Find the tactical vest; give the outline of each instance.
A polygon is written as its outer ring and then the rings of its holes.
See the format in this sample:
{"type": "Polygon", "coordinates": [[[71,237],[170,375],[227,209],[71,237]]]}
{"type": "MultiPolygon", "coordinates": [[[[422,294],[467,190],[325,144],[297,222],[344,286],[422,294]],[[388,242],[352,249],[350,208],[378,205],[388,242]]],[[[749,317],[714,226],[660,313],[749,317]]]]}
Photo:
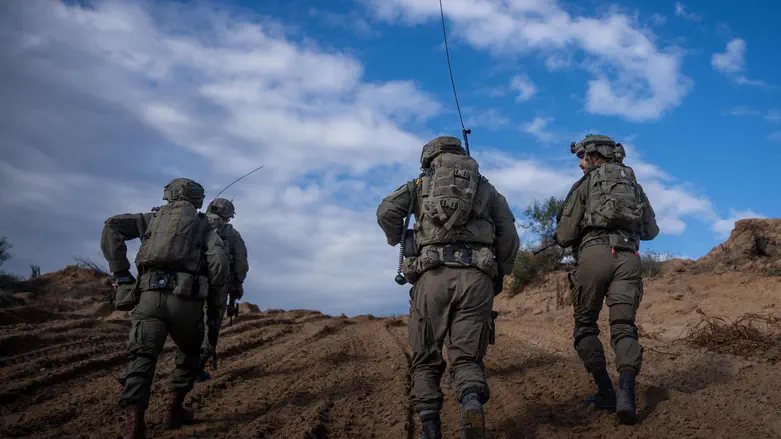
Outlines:
{"type": "Polygon", "coordinates": [[[142,239],[142,243],[136,256],[135,262],[140,271],[151,269],[164,270],[189,273],[195,275],[200,274],[204,241],[209,225],[205,215],[199,212],[189,201],[174,201],[159,208],[154,214],[142,239]]]}
{"type": "Polygon", "coordinates": [[[210,213],[206,215],[211,228],[217,232],[218,236],[222,239],[224,247],[229,259],[231,267],[231,274],[233,271],[233,262],[234,249],[232,248],[233,240],[231,239],[233,231],[233,225],[224,223],[220,216],[215,214],[210,213]]]}
{"type": "Polygon", "coordinates": [[[640,194],[634,172],[632,168],[616,163],[606,163],[590,172],[588,178],[588,198],[582,224],[583,229],[588,227],[612,229],[620,229],[636,235],[642,227],[642,216],[645,203],[640,194]]]}
{"type": "MultiPolygon", "coordinates": [[[[495,227],[487,211],[487,206],[491,198],[491,187],[484,178],[475,172],[470,174],[470,180],[459,182],[465,172],[437,172],[436,167],[434,173],[424,174],[416,184],[417,192],[415,210],[416,221],[414,227],[417,254],[425,246],[438,244],[461,243],[492,246],[495,239],[495,227]],[[458,200],[444,209],[438,208],[443,205],[437,203],[444,198],[447,205],[447,198],[458,200]],[[453,216],[448,217],[437,215],[443,211],[458,215],[457,220],[452,220],[453,216]],[[444,178],[447,173],[451,175],[449,182],[444,178]],[[445,190],[442,186],[450,186],[445,190]],[[448,197],[440,197],[444,193],[448,197]],[[483,181],[487,184],[479,184],[483,181]],[[449,222],[450,228],[446,227],[449,222]]],[[[451,157],[469,157],[452,154],[442,154],[435,159],[435,166],[437,159],[448,165],[451,157]]]]}

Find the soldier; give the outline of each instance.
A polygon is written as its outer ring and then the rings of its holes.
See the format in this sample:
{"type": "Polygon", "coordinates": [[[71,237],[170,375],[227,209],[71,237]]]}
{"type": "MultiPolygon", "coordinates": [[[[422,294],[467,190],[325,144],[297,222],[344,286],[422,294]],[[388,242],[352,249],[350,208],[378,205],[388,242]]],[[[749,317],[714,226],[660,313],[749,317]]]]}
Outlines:
{"type": "MultiPolygon", "coordinates": [[[[249,270],[246,246],[239,232],[229,224],[231,220],[235,215],[235,208],[232,202],[223,198],[217,198],[208,205],[206,216],[212,228],[218,233],[224,244],[230,260],[230,274],[224,287],[210,293],[206,313],[207,336],[204,340],[202,347],[202,368],[206,365],[209,358],[216,353],[216,348],[222,321],[226,311],[226,304],[229,295],[233,309],[227,310],[232,313],[236,312],[234,302],[240,300],[243,296],[243,283],[249,270]]],[[[203,381],[210,378],[209,374],[204,370],[198,380],[203,381]]]]}
{"type": "Polygon", "coordinates": [[[490,398],[483,363],[489,341],[494,295],[501,291],[503,273],[510,273],[519,248],[519,239],[514,223],[514,217],[505,199],[479,172],[477,162],[466,154],[458,138],[442,135],[423,146],[421,157],[423,173],[418,179],[408,182],[383,199],[377,210],[378,223],[392,247],[400,243],[405,219],[410,212],[415,215],[413,256],[404,259],[403,268],[404,277],[413,284],[411,313],[409,321],[409,339],[413,352],[411,372],[413,382],[409,397],[414,410],[418,413],[426,439],[441,439],[440,412],[444,400],[439,383],[446,366],[442,356],[442,346],[446,341],[453,383],[461,409],[461,424],[462,438],[485,438],[484,405],[490,398]]]}
{"type": "Polygon", "coordinates": [[[123,385],[118,404],[127,411],[125,438],[146,438],[146,427],[144,417],[149,402],[152,382],[160,353],[169,334],[177,346],[176,365],[171,378],[171,396],[165,420],[169,428],[176,428],[193,420],[193,411],[183,406],[185,396],[192,388],[199,371],[201,343],[204,335],[203,318],[203,306],[210,287],[219,288],[226,281],[230,266],[222,241],[215,231],[211,230],[205,215],[197,210],[202,206],[204,191],[201,185],[190,179],[176,178],[165,187],[163,199],[169,203],[148,213],[124,214],[111,217],[105,223],[102,233],[101,248],[115,279],[117,290],[116,308],[122,310],[131,310],[132,325],[129,340],[129,364],[120,381],[123,385]],[[135,260],[138,273],[137,280],[130,274],[125,241],[141,238],[141,244],[135,260]]]}
{"type": "Polygon", "coordinates": [[[653,240],[659,232],[652,206],[635,177],[634,171],[622,163],[624,154],[623,147],[606,136],[589,134],[581,143],[571,143],[571,152],[579,157],[584,176],[571,188],[557,219],[557,241],[563,247],[572,246],[577,255],[577,267],[570,277],[574,311],[574,347],[597,386],[596,394],[589,396],[589,402],[602,409],[615,412],[619,423],[630,424],[636,422],[634,389],[636,376],[641,370],[643,349],[638,340],[638,331],[635,325],[636,311],[642,300],[643,288],[640,257],[637,252],[640,240],[653,240]],[[598,318],[604,298],[608,306],[612,348],[616,356],[616,367],[619,373],[619,387],[617,396],[607,371],[604,350],[599,338],[598,318]]]}

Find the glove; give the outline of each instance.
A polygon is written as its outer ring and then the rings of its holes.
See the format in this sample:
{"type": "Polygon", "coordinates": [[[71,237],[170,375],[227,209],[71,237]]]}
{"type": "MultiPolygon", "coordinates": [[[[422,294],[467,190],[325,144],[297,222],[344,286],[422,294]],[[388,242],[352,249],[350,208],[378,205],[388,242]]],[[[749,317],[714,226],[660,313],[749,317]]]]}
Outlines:
{"type": "Polygon", "coordinates": [[[130,311],[135,307],[137,300],[135,293],[136,280],[128,270],[114,273],[113,277],[114,277],[112,285],[115,291],[114,309],[122,311],[130,311]]]}
{"type": "Polygon", "coordinates": [[[115,289],[123,285],[132,285],[136,283],[136,280],[132,274],[127,269],[122,271],[113,273],[113,281],[112,285],[113,285],[115,289]]]}
{"type": "Polygon", "coordinates": [[[235,301],[239,301],[243,296],[244,292],[243,288],[243,284],[236,284],[233,289],[232,294],[235,299],[235,301]]]}

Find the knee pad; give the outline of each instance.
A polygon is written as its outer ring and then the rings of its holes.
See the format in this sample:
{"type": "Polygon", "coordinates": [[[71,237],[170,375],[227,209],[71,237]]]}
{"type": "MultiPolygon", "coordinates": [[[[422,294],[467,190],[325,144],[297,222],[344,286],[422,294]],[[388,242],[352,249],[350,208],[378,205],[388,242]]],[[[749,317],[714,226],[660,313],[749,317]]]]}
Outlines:
{"type": "Polygon", "coordinates": [[[629,320],[615,320],[610,323],[611,333],[611,337],[615,343],[625,338],[630,338],[635,340],[639,340],[639,333],[638,329],[633,321],[629,320]]]}
{"type": "Polygon", "coordinates": [[[600,331],[596,323],[592,325],[584,325],[576,324],[576,325],[573,331],[574,346],[577,347],[578,343],[583,339],[587,337],[593,335],[599,337],[600,331]]]}

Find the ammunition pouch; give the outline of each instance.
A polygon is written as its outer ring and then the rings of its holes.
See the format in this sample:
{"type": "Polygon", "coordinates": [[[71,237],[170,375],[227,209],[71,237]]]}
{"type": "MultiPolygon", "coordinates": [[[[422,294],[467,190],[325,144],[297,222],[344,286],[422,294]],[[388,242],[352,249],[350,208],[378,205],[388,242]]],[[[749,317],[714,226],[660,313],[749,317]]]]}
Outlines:
{"type": "Polygon", "coordinates": [[[138,302],[139,296],[136,294],[138,289],[138,279],[134,279],[130,276],[125,278],[117,278],[116,281],[114,305],[114,308],[119,311],[130,311],[134,309],[138,302]]]}
{"type": "Polygon", "coordinates": [[[404,276],[410,283],[414,284],[424,272],[440,265],[456,268],[465,268],[472,267],[481,270],[493,279],[498,275],[498,267],[491,249],[487,247],[472,248],[464,244],[457,243],[438,246],[425,246],[419,255],[405,258],[402,265],[402,272],[404,276]]]}
{"type": "Polygon", "coordinates": [[[139,276],[138,284],[141,289],[146,290],[159,290],[166,291],[174,295],[196,299],[207,299],[209,292],[209,286],[208,281],[205,276],[182,272],[150,270],[139,276]]]}
{"type": "Polygon", "coordinates": [[[412,257],[416,256],[417,252],[417,246],[415,236],[415,231],[412,229],[408,229],[405,238],[403,245],[403,253],[402,253],[404,257],[412,257]]]}

